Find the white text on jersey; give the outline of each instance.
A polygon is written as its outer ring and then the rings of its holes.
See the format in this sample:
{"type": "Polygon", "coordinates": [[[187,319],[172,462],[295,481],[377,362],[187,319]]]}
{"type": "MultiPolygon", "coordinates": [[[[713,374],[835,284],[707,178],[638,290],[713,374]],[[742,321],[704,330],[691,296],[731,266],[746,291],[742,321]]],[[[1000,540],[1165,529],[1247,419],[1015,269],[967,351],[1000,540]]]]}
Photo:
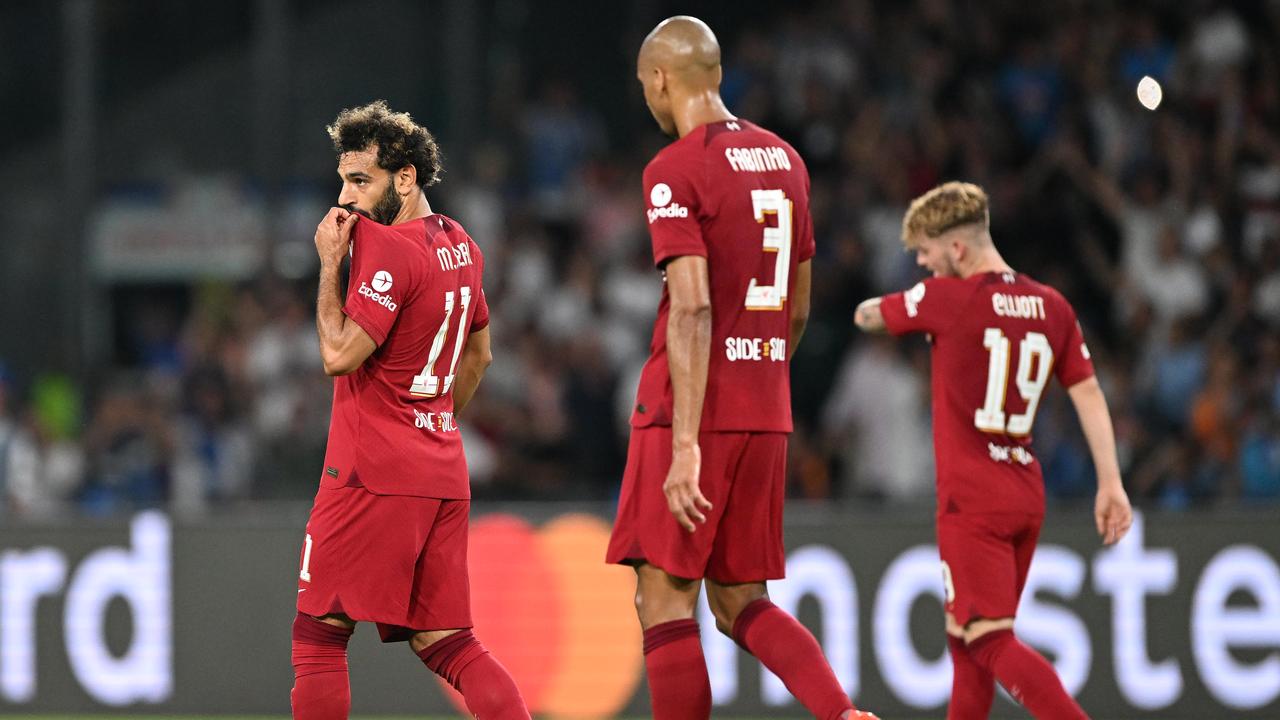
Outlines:
{"type": "Polygon", "coordinates": [[[442,270],[448,271],[457,269],[461,267],[472,265],[472,260],[469,254],[469,245],[464,244],[451,247],[442,247],[437,249],[437,257],[440,263],[442,270]]]}
{"type": "Polygon", "coordinates": [[[725,157],[734,171],[739,172],[768,172],[793,169],[789,157],[783,148],[776,146],[767,147],[750,147],[746,148],[732,147],[725,149],[725,157]]]}
{"type": "Polygon", "coordinates": [[[424,412],[414,409],[415,421],[415,427],[428,430],[432,432],[454,432],[458,430],[457,426],[454,420],[454,416],[452,412],[424,412]]]}
{"type": "Polygon", "coordinates": [[[367,283],[362,281],[357,294],[364,296],[376,303],[386,308],[391,312],[395,312],[398,306],[389,294],[384,294],[374,291],[367,283]]]}
{"type": "Polygon", "coordinates": [[[745,361],[758,361],[767,360],[779,362],[786,360],[786,339],[776,337],[767,339],[759,338],[727,337],[725,341],[726,357],[730,362],[745,361]]]}
{"type": "Polygon", "coordinates": [[[1022,446],[1001,446],[989,442],[988,447],[990,459],[997,462],[1014,463],[1025,466],[1031,464],[1034,460],[1032,454],[1022,446]]]}
{"type": "Polygon", "coordinates": [[[992,306],[996,315],[1003,317],[1034,319],[1046,320],[1044,299],[1039,296],[1018,295],[995,293],[992,297],[992,306]]]}

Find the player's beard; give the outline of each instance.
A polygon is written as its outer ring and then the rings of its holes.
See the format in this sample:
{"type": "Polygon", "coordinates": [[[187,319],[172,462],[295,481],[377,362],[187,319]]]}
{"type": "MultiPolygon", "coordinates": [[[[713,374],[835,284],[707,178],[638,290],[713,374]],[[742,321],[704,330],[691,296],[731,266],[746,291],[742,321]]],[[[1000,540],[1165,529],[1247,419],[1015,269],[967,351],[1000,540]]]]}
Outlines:
{"type": "Polygon", "coordinates": [[[391,225],[402,208],[403,200],[396,191],[394,183],[389,182],[386,190],[378,201],[370,211],[363,210],[352,203],[342,206],[349,211],[357,213],[384,225],[391,225]]]}
{"type": "Polygon", "coordinates": [[[387,189],[371,211],[370,215],[373,220],[384,225],[391,225],[401,210],[403,203],[402,199],[396,190],[394,183],[388,183],[387,189]]]}

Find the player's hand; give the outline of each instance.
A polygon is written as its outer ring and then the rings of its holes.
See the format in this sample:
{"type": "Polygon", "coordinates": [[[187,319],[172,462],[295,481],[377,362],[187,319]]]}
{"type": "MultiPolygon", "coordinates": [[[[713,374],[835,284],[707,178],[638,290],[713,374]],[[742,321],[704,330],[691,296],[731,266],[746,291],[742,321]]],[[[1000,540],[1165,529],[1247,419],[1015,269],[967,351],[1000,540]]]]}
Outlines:
{"type": "Polygon", "coordinates": [[[1095,505],[1095,521],[1097,530],[1105,545],[1111,545],[1123,538],[1128,531],[1133,521],[1131,507],[1127,495],[1122,488],[1100,488],[1097,494],[1095,505]]]}
{"type": "Polygon", "coordinates": [[[359,218],[358,214],[352,213],[343,208],[333,206],[317,227],[315,238],[315,245],[322,264],[335,263],[341,263],[343,256],[347,254],[349,249],[351,231],[359,218]]]}
{"type": "Polygon", "coordinates": [[[663,487],[667,500],[669,509],[679,524],[686,530],[693,533],[696,529],[695,523],[706,523],[706,518],[702,511],[710,511],[713,506],[702,494],[699,487],[700,467],[700,449],[696,443],[687,448],[678,448],[673,453],[672,463],[663,487]]]}

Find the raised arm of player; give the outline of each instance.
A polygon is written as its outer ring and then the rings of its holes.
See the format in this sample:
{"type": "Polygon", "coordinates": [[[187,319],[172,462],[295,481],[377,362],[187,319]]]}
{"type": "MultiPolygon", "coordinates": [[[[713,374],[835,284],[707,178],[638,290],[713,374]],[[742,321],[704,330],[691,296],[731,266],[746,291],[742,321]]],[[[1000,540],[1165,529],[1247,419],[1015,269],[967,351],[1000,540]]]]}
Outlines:
{"type": "Polygon", "coordinates": [[[1071,386],[1068,391],[1077,413],[1089,446],[1097,474],[1098,488],[1095,505],[1095,520],[1097,529],[1105,544],[1110,545],[1122,539],[1132,523],[1132,510],[1122,483],[1117,458],[1112,423],[1105,397],[1095,376],[1090,377],[1071,386]]]}
{"type": "Polygon", "coordinates": [[[324,370],[330,376],[344,375],[355,371],[376,348],[378,344],[357,324],[343,314],[339,275],[343,257],[347,254],[352,230],[359,216],[337,207],[331,209],[318,226],[315,236],[315,243],[321,264],[317,302],[316,321],[324,370]]]}
{"type": "Polygon", "coordinates": [[[702,494],[699,487],[700,465],[699,430],[707,382],[712,316],[707,260],[703,256],[685,255],[671,260],[666,266],[666,279],[670,302],[667,332],[667,355],[673,394],[672,445],[672,463],[663,487],[670,510],[682,527],[692,533],[696,528],[695,521],[705,523],[706,519],[702,511],[711,509],[712,505],[702,494]]]}
{"type": "Polygon", "coordinates": [[[492,361],[489,327],[487,326],[469,334],[459,362],[453,386],[454,400],[454,413],[459,416],[472,398],[487,368],[492,361]]]}
{"type": "Polygon", "coordinates": [[[857,307],[854,320],[856,325],[865,332],[872,333],[885,333],[887,330],[881,310],[882,297],[874,297],[863,301],[857,307]]]}
{"type": "Polygon", "coordinates": [[[811,260],[805,260],[797,264],[796,281],[787,302],[790,304],[790,339],[788,345],[788,361],[793,357],[805,330],[810,311],[811,267],[811,260]]]}

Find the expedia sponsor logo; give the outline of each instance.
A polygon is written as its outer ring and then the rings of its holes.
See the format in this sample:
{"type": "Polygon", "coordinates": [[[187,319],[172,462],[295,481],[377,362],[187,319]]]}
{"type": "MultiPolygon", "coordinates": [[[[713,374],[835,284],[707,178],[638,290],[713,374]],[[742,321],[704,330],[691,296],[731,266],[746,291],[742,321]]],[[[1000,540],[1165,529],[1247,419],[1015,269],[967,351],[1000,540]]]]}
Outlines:
{"type": "Polygon", "coordinates": [[[687,218],[689,215],[689,209],[677,203],[671,203],[670,205],[663,207],[652,208],[647,211],[648,220],[650,224],[661,218],[687,218]]]}
{"type": "Polygon", "coordinates": [[[661,218],[686,218],[690,215],[688,209],[677,202],[673,202],[673,192],[668,184],[659,182],[652,187],[649,197],[651,208],[647,210],[647,217],[650,224],[661,218]]]}
{"type": "Polygon", "coordinates": [[[397,310],[398,306],[389,294],[383,294],[375,291],[366,283],[362,281],[357,294],[364,296],[393,312],[397,310]]]}

